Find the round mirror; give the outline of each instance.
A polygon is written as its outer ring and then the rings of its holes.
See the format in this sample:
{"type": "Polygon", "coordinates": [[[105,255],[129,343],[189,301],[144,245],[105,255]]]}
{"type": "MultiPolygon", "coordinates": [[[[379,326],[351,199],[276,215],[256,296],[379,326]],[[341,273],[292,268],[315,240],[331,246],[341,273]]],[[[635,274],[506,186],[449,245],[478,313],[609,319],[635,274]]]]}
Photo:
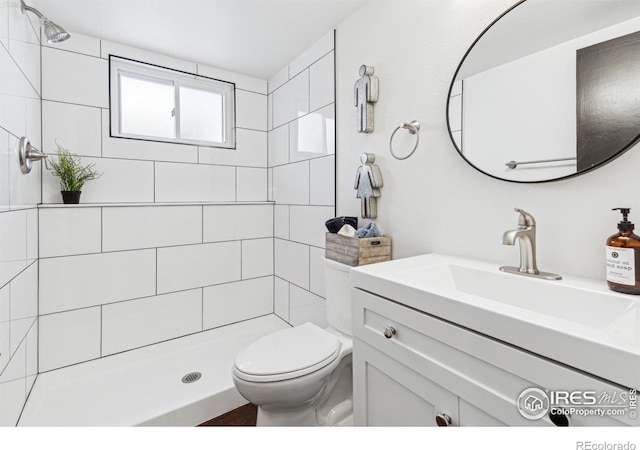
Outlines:
{"type": "Polygon", "coordinates": [[[539,182],[556,180],[577,175],[604,165],[634,145],[640,137],[640,2],[624,0],[523,0],[501,15],[477,38],[465,55],[457,69],[450,88],[447,107],[449,133],[460,155],[476,169],[492,177],[512,182],[539,182]]]}

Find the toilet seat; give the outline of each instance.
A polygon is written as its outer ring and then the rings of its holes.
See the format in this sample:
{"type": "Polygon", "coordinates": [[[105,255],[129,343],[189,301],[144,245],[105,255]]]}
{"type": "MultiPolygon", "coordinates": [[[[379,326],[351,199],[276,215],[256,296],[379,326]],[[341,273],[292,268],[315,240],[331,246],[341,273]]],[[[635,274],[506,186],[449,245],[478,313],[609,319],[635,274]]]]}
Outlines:
{"type": "Polygon", "coordinates": [[[247,381],[260,382],[282,381],[306,375],[316,371],[328,365],[338,357],[341,347],[340,341],[337,336],[311,323],[305,324],[273,333],[254,342],[237,355],[233,369],[233,373],[239,378],[247,381]]]}

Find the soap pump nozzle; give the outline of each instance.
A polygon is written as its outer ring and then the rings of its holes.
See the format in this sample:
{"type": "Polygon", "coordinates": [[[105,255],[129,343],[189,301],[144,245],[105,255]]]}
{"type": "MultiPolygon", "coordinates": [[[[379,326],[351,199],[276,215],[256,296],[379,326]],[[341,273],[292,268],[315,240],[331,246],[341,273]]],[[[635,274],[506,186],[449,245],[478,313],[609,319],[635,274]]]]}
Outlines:
{"type": "Polygon", "coordinates": [[[628,215],[630,211],[630,208],[613,208],[612,211],[618,210],[620,211],[623,217],[622,221],[618,223],[618,229],[621,231],[630,231],[634,230],[634,224],[629,221],[628,220],[628,215]]]}

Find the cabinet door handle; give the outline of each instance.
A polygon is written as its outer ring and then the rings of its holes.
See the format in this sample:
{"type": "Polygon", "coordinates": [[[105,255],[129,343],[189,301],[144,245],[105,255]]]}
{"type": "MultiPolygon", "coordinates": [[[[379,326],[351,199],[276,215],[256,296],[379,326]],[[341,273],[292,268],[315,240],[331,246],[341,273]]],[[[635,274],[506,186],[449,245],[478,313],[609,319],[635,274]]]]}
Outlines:
{"type": "Polygon", "coordinates": [[[441,414],[437,414],[435,417],[436,425],[439,427],[446,427],[451,425],[452,424],[452,420],[450,416],[446,414],[442,413],[441,414]]]}
{"type": "Polygon", "coordinates": [[[396,331],[394,327],[387,325],[386,325],[383,330],[383,334],[386,338],[390,339],[391,338],[395,335],[396,331]]]}

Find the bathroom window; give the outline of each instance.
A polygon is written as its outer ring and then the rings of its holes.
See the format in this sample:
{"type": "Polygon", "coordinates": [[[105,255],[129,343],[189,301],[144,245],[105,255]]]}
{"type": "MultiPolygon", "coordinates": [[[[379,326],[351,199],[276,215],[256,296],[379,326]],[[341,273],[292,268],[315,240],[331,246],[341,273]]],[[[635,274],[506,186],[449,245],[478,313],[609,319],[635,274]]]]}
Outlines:
{"type": "Polygon", "coordinates": [[[110,90],[111,136],[116,137],[188,144],[214,147],[235,148],[235,111],[234,106],[235,84],[197,75],[160,67],[110,55],[110,90]]]}

